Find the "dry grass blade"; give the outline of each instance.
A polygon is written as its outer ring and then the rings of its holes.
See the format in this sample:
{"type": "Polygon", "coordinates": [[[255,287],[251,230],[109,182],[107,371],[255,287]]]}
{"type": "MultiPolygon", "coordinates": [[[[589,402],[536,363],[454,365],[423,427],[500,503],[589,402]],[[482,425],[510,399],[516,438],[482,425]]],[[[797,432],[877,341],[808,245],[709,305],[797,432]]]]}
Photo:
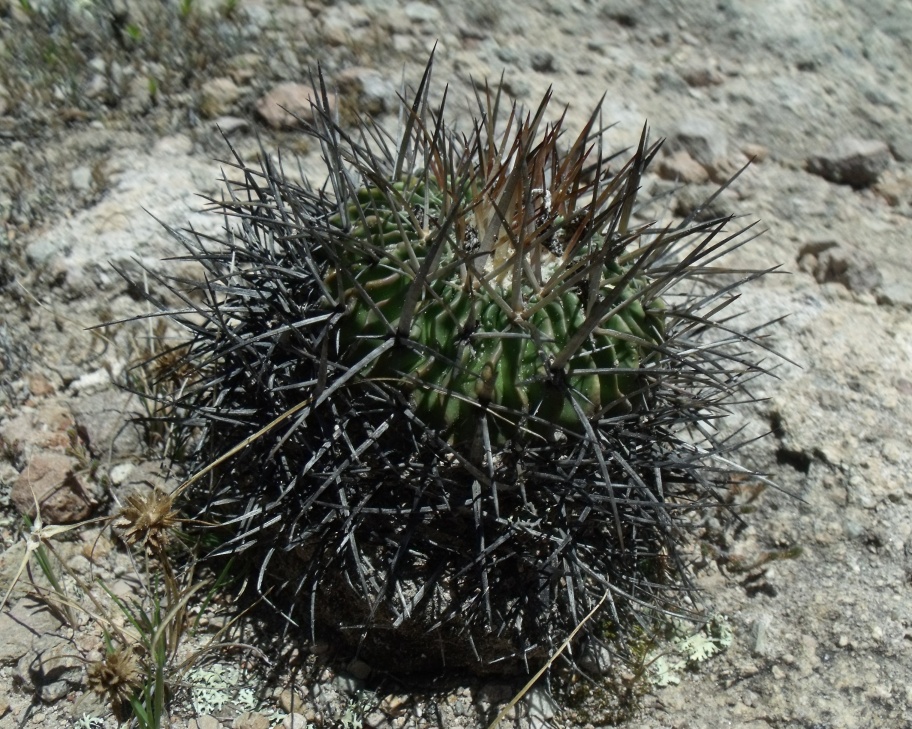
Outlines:
{"type": "Polygon", "coordinates": [[[493,721],[488,725],[488,729],[496,729],[509,712],[520,702],[536,683],[550,668],[553,664],[572,643],[578,633],[596,614],[601,608],[611,593],[606,591],[600,600],[570,633],[561,645],[513,698],[504,707],[493,721]]]}

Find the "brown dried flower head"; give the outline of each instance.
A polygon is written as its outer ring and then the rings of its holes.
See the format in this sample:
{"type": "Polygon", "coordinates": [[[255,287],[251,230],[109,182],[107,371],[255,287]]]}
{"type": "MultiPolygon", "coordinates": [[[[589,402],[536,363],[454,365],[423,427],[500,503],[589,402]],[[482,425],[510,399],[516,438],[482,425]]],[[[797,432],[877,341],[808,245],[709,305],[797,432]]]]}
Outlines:
{"type": "Polygon", "coordinates": [[[145,495],[137,493],[132,494],[126,499],[126,503],[120,510],[115,521],[115,526],[122,531],[122,537],[128,545],[142,544],[146,548],[156,553],[162,552],[169,542],[171,532],[180,519],[173,507],[173,496],[155,487],[145,495]]]}
{"type": "Polygon", "coordinates": [[[107,695],[110,699],[115,712],[119,714],[129,703],[131,698],[141,686],[143,674],[142,665],[135,651],[129,648],[119,648],[105,655],[103,660],[90,663],[87,668],[88,684],[89,688],[99,695],[107,695]]]}

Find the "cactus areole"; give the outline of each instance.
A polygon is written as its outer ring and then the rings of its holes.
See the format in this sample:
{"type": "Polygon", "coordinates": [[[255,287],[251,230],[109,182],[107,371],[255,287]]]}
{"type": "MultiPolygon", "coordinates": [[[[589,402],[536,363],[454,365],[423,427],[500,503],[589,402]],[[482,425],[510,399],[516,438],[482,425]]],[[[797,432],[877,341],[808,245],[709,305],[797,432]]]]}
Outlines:
{"type": "Polygon", "coordinates": [[[444,120],[445,103],[429,103],[430,64],[395,136],[367,120],[351,131],[335,121],[323,89],[304,132],[318,143],[330,175],[321,187],[291,181],[268,155],[254,168],[238,157],[228,199],[216,203],[230,221],[222,238],[182,237],[191,259],[207,271],[189,297],[184,279],[158,277],[188,307],[163,312],[191,332],[191,339],[161,359],[160,381],[181,384],[163,403],[173,424],[185,426],[201,476],[185,491],[187,510],[201,521],[222,526],[217,554],[232,554],[256,572],[249,581],[313,635],[338,637],[369,661],[392,661],[399,672],[462,668],[480,672],[526,670],[541,664],[572,632],[580,640],[614,639],[616,645],[663,613],[698,612],[690,592],[685,512],[718,501],[731,480],[736,441],[717,435],[713,422],[737,402],[751,399],[741,385],[764,370],[752,356],[758,329],[742,334],[723,310],[737,298],[738,286],[762,273],[724,269],[715,262],[749,237],[724,231],[729,220],[655,222],[663,206],[641,196],[645,169],[658,150],[644,132],[631,155],[607,154],[598,110],[570,137],[546,97],[531,111],[502,107],[500,91],[479,92],[477,120],[457,133],[444,120]]]}

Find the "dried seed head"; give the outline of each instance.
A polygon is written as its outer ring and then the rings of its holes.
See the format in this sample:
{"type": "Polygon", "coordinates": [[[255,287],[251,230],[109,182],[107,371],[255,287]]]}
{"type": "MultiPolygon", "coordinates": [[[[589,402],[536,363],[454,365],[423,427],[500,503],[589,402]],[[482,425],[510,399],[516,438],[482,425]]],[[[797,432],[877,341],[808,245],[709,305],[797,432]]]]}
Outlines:
{"type": "Polygon", "coordinates": [[[141,663],[137,654],[132,648],[119,648],[105,655],[103,660],[90,663],[87,667],[88,685],[91,690],[100,695],[107,695],[110,699],[115,712],[119,715],[128,704],[131,698],[141,686],[143,672],[141,663]]]}
{"type": "Polygon", "coordinates": [[[147,495],[133,494],[128,497],[125,505],[119,510],[114,526],[121,530],[121,536],[128,545],[141,544],[153,553],[161,553],[170,541],[171,532],[179,521],[179,517],[173,506],[173,496],[155,487],[147,495]]]}

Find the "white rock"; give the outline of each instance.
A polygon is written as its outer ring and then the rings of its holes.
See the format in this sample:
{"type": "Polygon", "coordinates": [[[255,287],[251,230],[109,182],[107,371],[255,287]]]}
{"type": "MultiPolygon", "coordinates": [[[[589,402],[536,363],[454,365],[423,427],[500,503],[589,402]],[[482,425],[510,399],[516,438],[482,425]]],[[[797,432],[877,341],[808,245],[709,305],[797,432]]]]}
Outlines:
{"type": "Polygon", "coordinates": [[[413,22],[434,23],[440,21],[440,11],[431,5],[421,2],[410,2],[405,5],[405,15],[413,22]]]}
{"type": "Polygon", "coordinates": [[[545,729],[550,726],[549,722],[560,710],[560,706],[551,694],[545,689],[537,685],[529,691],[524,700],[528,710],[528,716],[531,729],[545,729]]]}

